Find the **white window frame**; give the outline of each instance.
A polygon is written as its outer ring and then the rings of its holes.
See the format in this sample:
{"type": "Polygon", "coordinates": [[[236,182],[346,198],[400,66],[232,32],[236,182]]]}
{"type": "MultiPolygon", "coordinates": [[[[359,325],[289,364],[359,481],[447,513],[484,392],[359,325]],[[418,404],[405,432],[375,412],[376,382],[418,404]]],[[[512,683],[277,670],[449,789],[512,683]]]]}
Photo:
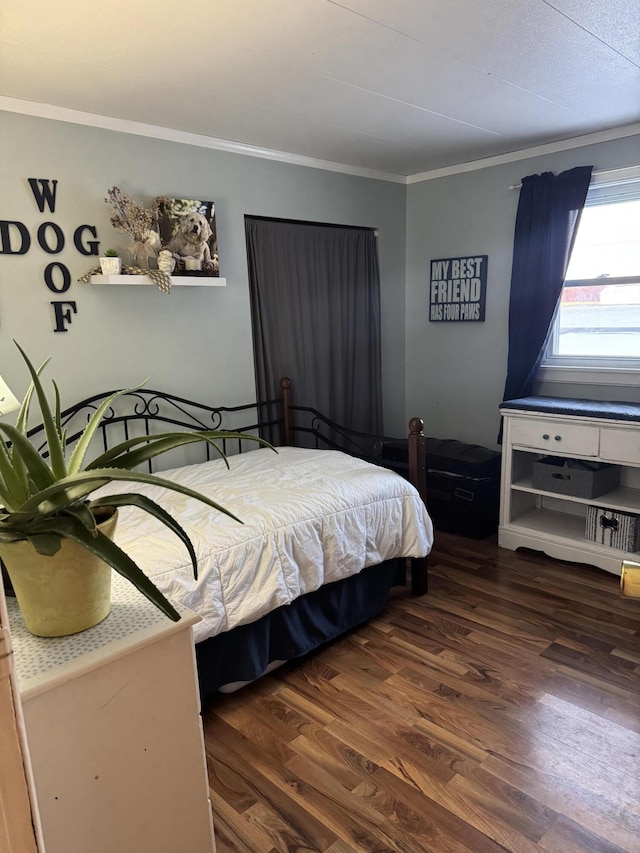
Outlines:
{"type": "MultiPolygon", "coordinates": [[[[573,384],[637,386],[640,382],[640,359],[605,359],[594,357],[564,356],[551,355],[557,342],[558,328],[558,316],[555,317],[546,352],[536,378],[540,382],[556,382],[573,384]]],[[[611,201],[624,197],[630,184],[640,183],[640,165],[621,169],[593,173],[589,190],[597,188],[601,204],[604,198],[611,201]]],[[[590,204],[588,193],[586,205],[590,204]]]]}

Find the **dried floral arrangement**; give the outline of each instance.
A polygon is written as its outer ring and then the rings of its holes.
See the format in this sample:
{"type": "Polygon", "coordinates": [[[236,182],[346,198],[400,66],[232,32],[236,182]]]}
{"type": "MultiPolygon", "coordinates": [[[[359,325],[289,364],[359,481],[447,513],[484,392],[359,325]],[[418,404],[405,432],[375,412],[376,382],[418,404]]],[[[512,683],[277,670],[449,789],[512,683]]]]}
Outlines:
{"type": "Polygon", "coordinates": [[[110,206],[112,211],[110,219],[111,225],[117,230],[127,234],[136,242],[142,242],[148,239],[147,232],[153,229],[157,213],[152,209],[148,209],[136,201],[129,195],[121,191],[118,187],[114,186],[107,191],[105,202],[110,206]]]}
{"type": "Polygon", "coordinates": [[[160,239],[156,227],[158,211],[156,200],[151,208],[147,208],[122,191],[116,185],[107,190],[107,194],[104,200],[111,208],[110,224],[117,230],[129,235],[133,242],[129,250],[134,264],[140,267],[148,267],[150,258],[155,256],[156,252],[160,247],[160,239]]]}

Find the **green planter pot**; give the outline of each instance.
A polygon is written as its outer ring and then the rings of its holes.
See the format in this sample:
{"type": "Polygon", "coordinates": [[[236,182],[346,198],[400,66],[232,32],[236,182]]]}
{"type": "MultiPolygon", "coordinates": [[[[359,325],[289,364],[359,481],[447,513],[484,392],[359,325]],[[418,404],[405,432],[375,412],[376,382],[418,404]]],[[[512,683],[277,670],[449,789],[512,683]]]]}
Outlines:
{"type": "MultiPolygon", "coordinates": [[[[106,618],[110,611],[111,601],[111,567],[73,540],[63,539],[59,551],[53,556],[40,555],[27,540],[0,544],[0,554],[10,578],[25,625],[32,634],[44,637],[58,637],[76,633],[94,626],[106,618]]],[[[100,531],[112,539],[117,521],[117,511],[99,525],[100,531]]]]}

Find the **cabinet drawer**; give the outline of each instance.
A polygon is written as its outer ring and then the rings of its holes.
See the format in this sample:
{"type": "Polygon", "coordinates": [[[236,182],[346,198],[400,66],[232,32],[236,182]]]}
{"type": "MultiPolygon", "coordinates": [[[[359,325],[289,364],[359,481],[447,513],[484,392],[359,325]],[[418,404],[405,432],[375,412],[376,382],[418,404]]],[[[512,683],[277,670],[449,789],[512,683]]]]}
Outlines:
{"type": "Polygon", "coordinates": [[[600,432],[600,455],[602,459],[640,466],[640,433],[638,429],[631,430],[602,428],[600,432]]]}
{"type": "Polygon", "coordinates": [[[510,439],[512,444],[534,448],[561,455],[574,454],[585,456],[597,456],[599,449],[599,427],[553,421],[547,421],[531,418],[514,418],[511,425],[510,439]]]}

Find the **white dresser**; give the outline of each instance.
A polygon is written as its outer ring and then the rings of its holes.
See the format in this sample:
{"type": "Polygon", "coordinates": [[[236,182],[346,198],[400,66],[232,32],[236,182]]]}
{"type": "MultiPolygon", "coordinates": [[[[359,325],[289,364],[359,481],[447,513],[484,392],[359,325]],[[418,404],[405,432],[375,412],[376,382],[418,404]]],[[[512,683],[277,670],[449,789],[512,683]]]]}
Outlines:
{"type": "Polygon", "coordinates": [[[114,572],[112,612],[102,624],[72,637],[52,639],[35,638],[25,630],[14,599],[7,600],[19,689],[46,853],[211,853],[215,851],[191,627],[200,618],[184,610],[181,620],[174,624],[114,572]]]}
{"type": "Polygon", "coordinates": [[[590,564],[620,575],[622,559],[640,560],[640,552],[630,553],[587,539],[585,533],[587,510],[589,505],[640,515],[640,405],[573,400],[569,399],[530,397],[503,403],[500,408],[503,419],[503,443],[499,537],[499,546],[513,550],[522,547],[538,550],[559,559],[590,564]],[[561,495],[554,491],[534,488],[532,478],[534,462],[545,456],[611,463],[619,468],[619,486],[594,498],[561,495]]]}

